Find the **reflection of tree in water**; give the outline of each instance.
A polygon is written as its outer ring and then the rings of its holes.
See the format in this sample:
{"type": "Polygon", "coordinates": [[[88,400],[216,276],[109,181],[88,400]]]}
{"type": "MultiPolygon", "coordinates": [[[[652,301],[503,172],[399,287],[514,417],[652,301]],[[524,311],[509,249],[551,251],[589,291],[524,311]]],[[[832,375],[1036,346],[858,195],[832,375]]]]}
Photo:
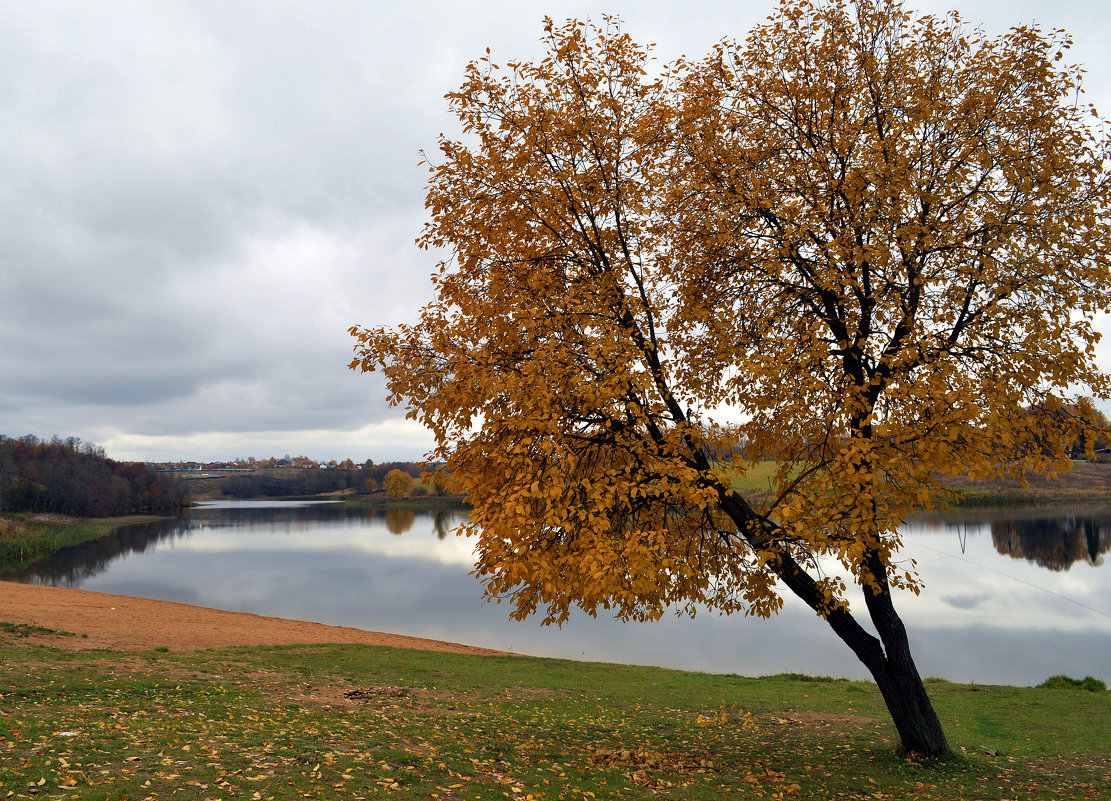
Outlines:
{"type": "Polygon", "coordinates": [[[340,504],[319,504],[321,505],[261,508],[239,507],[228,508],[200,507],[189,510],[185,516],[152,523],[127,526],[101,538],[63,548],[19,572],[3,575],[9,579],[58,586],[76,586],[106,571],[113,562],[125,556],[154,550],[160,543],[189,537],[205,530],[244,530],[258,527],[275,528],[293,531],[313,527],[346,525],[348,520],[363,516],[359,510],[346,509],[340,504]]]}
{"type": "MultiPolygon", "coordinates": [[[[410,509],[398,508],[392,508],[384,511],[377,509],[368,509],[365,514],[367,520],[373,521],[384,515],[387,530],[396,535],[402,534],[410,530],[416,521],[417,513],[410,509]]],[[[456,526],[461,520],[465,519],[465,515],[456,510],[438,509],[430,513],[422,512],[418,516],[423,517],[431,516],[433,532],[438,540],[444,540],[454,532],[456,526]]]]}
{"type": "Polygon", "coordinates": [[[415,520],[415,513],[412,509],[396,508],[390,508],[385,511],[385,519],[387,528],[392,534],[399,535],[409,531],[412,527],[415,520]]]}
{"type": "Polygon", "coordinates": [[[443,510],[439,510],[434,513],[433,525],[435,534],[438,540],[443,540],[454,531],[454,525],[459,518],[459,514],[443,510]]]}
{"type": "Polygon", "coordinates": [[[192,532],[184,520],[176,518],[170,520],[124,527],[98,539],[66,547],[31,565],[24,572],[7,576],[16,580],[58,586],[75,586],[103,572],[113,561],[127,554],[144,552],[165,541],[171,541],[189,536],[192,532]]]}
{"type": "Polygon", "coordinates": [[[1054,571],[1068,570],[1075,562],[1082,561],[1094,566],[1102,564],[1104,553],[1111,549],[1111,518],[1095,518],[1070,515],[1052,518],[992,522],[991,529],[993,543],[1000,554],[1009,555],[1013,558],[1022,558],[1054,571]]]}
{"type": "MultiPolygon", "coordinates": [[[[348,527],[353,522],[374,522],[382,516],[382,510],[351,508],[338,503],[282,506],[200,507],[189,510],[184,517],[125,527],[100,539],[66,547],[18,572],[5,573],[0,578],[58,586],[77,586],[109,569],[112,563],[128,555],[156,550],[160,543],[182,539],[211,530],[232,531],[250,536],[252,528],[271,532],[291,532],[332,527],[348,527]]],[[[401,534],[412,529],[418,517],[429,517],[428,513],[400,508],[385,511],[385,523],[390,533],[401,534]]],[[[438,539],[443,539],[466,514],[455,510],[437,510],[433,518],[433,529],[438,539]]]]}

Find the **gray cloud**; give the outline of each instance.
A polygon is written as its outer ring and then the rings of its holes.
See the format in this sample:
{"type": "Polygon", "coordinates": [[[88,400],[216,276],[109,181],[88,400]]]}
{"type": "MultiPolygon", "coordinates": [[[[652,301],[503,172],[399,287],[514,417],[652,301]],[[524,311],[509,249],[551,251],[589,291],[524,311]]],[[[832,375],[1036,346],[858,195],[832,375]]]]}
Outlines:
{"type": "MultiPolygon", "coordinates": [[[[360,2],[185,2],[86,4],[0,0],[0,315],[0,432],[75,435],[104,444],[117,458],[214,458],[293,450],[324,458],[419,457],[429,443],[385,404],[381,381],[345,370],[352,351],[347,326],[405,321],[427,300],[434,259],[412,245],[424,218],[421,149],[435,150],[437,134],[456,130],[442,96],[460,82],[464,64],[491,46],[500,58],[537,56],[543,16],[600,16],[593,4],[415,2],[390,6],[360,2]]],[[[623,0],[612,5],[636,39],[658,42],[661,58],[704,53],[722,34],[740,35],[773,8],[715,2],[666,3],[649,8],[623,0]]],[[[1089,82],[1102,92],[1108,70],[1101,39],[1107,25],[1094,2],[1053,10],[1081,38],[1075,56],[1091,66],[1089,82]]],[[[1037,9],[982,2],[965,5],[968,19],[1029,19],[1037,9]]]]}

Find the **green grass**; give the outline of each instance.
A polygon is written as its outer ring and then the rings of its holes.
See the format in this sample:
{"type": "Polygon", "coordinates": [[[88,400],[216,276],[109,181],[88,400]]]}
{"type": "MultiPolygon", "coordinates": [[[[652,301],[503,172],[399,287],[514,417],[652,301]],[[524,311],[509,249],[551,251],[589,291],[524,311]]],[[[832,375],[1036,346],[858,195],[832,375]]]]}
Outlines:
{"type": "Polygon", "coordinates": [[[77,636],[71,632],[58,631],[37,625],[21,623],[15,624],[8,622],[0,621],[0,634],[13,635],[17,637],[28,637],[35,635],[77,636]]]}
{"type": "Polygon", "coordinates": [[[0,572],[17,570],[47,556],[61,548],[102,537],[125,525],[156,521],[164,518],[153,516],[130,516],[106,518],[77,518],[51,514],[16,513],[0,516],[0,572]]]}
{"type": "Polygon", "coordinates": [[[1041,689],[1069,689],[1100,693],[1107,693],[1106,683],[1088,675],[1083,679],[1074,679],[1064,675],[1054,675],[1038,686],[1041,689]]]}
{"type": "Polygon", "coordinates": [[[305,646],[166,653],[69,652],[0,636],[0,797],[98,799],[436,798],[441,799],[691,799],[742,798],[995,799],[1106,798],[1111,767],[1111,697],[1106,693],[928,683],[957,755],[946,761],[924,763],[898,756],[890,724],[873,684],[793,675],[753,678],[519,657],[477,657],[359,646],[305,646]]]}
{"type": "Polygon", "coordinates": [[[774,490],[774,477],[776,469],[776,463],[772,461],[762,461],[751,464],[745,475],[734,478],[733,483],[734,490],[747,493],[766,493],[774,490]]]}
{"type": "Polygon", "coordinates": [[[954,508],[971,509],[1011,509],[1023,507],[1054,507],[1099,504],[1105,504],[1108,496],[1104,488],[1047,490],[1043,489],[981,489],[962,487],[960,498],[952,504],[954,508]]]}
{"type": "Polygon", "coordinates": [[[470,508],[461,496],[447,495],[443,496],[427,495],[410,496],[399,498],[392,498],[382,493],[377,493],[373,495],[349,496],[343,498],[345,505],[357,508],[402,508],[417,511],[466,510],[470,508]]]}

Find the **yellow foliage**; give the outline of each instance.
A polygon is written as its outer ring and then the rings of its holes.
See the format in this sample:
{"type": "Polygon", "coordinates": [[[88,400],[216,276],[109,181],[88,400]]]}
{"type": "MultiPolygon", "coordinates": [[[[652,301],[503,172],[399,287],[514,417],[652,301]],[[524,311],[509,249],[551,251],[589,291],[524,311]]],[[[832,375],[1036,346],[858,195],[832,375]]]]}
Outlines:
{"type": "Polygon", "coordinates": [[[404,497],[410,494],[413,490],[415,486],[415,479],[408,473],[399,469],[392,469],[386,475],[383,481],[383,488],[390,497],[397,498],[404,497]]]}
{"type": "Polygon", "coordinates": [[[1090,110],[1076,102],[1080,72],[1056,58],[1069,45],[1065,34],[1021,27],[994,38],[949,18],[915,17],[893,2],[787,2],[743,42],[722,42],[707,58],[659,67],[614,21],[546,25],[547,56],[538,62],[472,63],[460,88],[446,95],[466,139],[443,138],[428,161],[427,223],[419,245],[448,255],[434,276],[435,297],[412,326],[350,329],[357,342],[353,369],[384,372],[392,402],[432,430],[451,485],[475,506],[468,530],[478,538],[477,571],[491,596],[511,596],[517,617],[542,610],[548,622],[563,622],[572,606],[653,620],[670,607],[770,615],[781,607],[777,584],[784,584],[825,617],[844,613],[844,579],[821,579],[817,559],[835,560],[872,595],[916,585],[912,570],[890,571],[900,545],[896,530],[908,513],[946,501],[943,477],[1067,470],[1067,450],[1094,430],[1070,392],[1108,398],[1111,386],[1094,361],[1093,315],[1111,310],[1108,138],[1088,123],[1090,110]],[[740,479],[761,459],[776,465],[756,486],[740,479]]]}

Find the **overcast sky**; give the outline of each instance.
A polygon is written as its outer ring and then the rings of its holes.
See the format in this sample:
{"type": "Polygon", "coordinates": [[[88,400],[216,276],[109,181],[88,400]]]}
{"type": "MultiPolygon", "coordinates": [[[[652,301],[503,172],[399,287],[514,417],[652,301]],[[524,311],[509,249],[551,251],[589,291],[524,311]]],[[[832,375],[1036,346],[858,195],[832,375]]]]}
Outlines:
{"type": "MultiPolygon", "coordinates": [[[[702,55],[722,36],[740,36],[774,9],[772,0],[589,3],[482,0],[475,2],[203,2],[0,0],[0,434],[77,437],[102,445],[114,459],[199,460],[292,454],[322,459],[420,459],[432,442],[426,433],[386,405],[381,380],[346,370],[353,349],[347,327],[410,321],[429,296],[433,259],[412,244],[424,219],[420,149],[434,150],[439,132],[457,133],[442,95],[459,84],[465,64],[491,47],[497,59],[537,57],[544,14],[560,19],[617,13],[636,40],[656,43],[660,59],[702,55]]],[[[969,2],[959,5],[964,20],[997,32],[1019,22],[1066,28],[1076,36],[1072,60],[1087,65],[1089,97],[1111,116],[1108,14],[1101,2],[969,2]]],[[[912,8],[943,12],[950,3],[921,1],[912,8]]],[[[1103,346],[1103,364],[1111,369],[1111,350],[1103,346]]]]}

